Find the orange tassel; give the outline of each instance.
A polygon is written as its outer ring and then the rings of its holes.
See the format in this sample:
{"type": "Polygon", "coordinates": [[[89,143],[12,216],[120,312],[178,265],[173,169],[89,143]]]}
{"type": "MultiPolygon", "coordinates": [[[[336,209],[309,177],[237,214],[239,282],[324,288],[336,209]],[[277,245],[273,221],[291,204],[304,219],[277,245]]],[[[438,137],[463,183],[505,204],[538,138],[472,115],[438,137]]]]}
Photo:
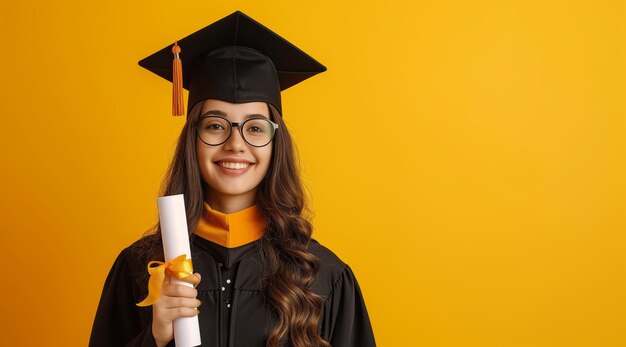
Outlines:
{"type": "Polygon", "coordinates": [[[184,109],[183,90],[182,75],[182,62],[179,56],[181,50],[176,41],[172,49],[172,53],[174,54],[173,65],[173,101],[172,112],[173,116],[180,116],[185,114],[184,109]]]}

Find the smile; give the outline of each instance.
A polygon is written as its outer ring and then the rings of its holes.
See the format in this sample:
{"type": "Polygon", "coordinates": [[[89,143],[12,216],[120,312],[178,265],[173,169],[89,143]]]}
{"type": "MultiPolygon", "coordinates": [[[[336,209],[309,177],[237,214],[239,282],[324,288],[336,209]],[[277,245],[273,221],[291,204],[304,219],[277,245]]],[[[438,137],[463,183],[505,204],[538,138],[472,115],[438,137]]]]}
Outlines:
{"type": "Polygon", "coordinates": [[[218,162],[217,164],[223,167],[228,169],[239,170],[243,170],[247,168],[247,167],[251,165],[250,163],[242,163],[222,162],[218,162]]]}

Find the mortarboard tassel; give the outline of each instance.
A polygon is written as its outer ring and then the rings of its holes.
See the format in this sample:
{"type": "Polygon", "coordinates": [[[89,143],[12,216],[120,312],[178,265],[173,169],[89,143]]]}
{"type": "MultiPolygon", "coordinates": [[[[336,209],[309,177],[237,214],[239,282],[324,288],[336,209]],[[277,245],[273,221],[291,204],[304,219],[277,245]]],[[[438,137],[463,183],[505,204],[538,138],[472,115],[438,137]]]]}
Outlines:
{"type": "Polygon", "coordinates": [[[173,99],[172,112],[173,116],[179,116],[184,115],[184,103],[182,89],[182,62],[179,56],[181,50],[176,41],[172,49],[172,53],[174,54],[173,65],[173,99]]]}

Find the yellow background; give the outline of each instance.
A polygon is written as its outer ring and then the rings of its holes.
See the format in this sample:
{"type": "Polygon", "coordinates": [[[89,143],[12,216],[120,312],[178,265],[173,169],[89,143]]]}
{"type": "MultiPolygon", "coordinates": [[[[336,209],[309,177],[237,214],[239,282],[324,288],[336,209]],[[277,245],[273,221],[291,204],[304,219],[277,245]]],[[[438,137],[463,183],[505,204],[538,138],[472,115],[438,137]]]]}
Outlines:
{"type": "Polygon", "coordinates": [[[626,8],[622,1],[296,1],[4,1],[1,6],[2,123],[0,130],[2,157],[2,217],[1,342],[3,346],[86,346],[105,276],[118,252],[139,237],[156,219],[156,193],[185,118],[170,117],[171,85],[136,65],[138,60],[238,9],[260,21],[326,65],[329,70],[283,93],[284,116],[296,139],[314,212],[315,237],[352,266],[361,285],[379,346],[569,346],[626,346],[626,219],[625,214],[626,8]]]}

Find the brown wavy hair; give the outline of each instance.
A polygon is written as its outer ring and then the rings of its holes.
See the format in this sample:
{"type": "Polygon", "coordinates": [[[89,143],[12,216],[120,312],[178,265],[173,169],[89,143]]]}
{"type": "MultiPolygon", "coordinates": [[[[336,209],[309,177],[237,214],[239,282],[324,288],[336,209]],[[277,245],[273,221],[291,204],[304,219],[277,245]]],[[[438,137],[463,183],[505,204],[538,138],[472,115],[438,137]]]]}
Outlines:
{"type": "MultiPolygon", "coordinates": [[[[330,347],[329,343],[321,338],[318,329],[324,299],[309,289],[317,275],[321,261],[307,250],[311,239],[312,227],[310,220],[311,213],[306,204],[305,192],[300,177],[295,145],[281,116],[272,106],[268,104],[271,119],[280,125],[273,140],[272,157],[266,176],[258,186],[256,202],[263,215],[268,221],[268,229],[260,241],[260,255],[264,271],[262,280],[264,296],[278,320],[277,324],[267,335],[266,347],[277,347],[288,340],[293,347],[330,347]]],[[[203,213],[204,193],[208,187],[201,177],[197,162],[196,143],[196,134],[198,121],[204,102],[199,102],[191,111],[179,137],[174,156],[162,182],[159,196],[183,194],[189,231],[191,235],[203,213]]],[[[160,222],[158,222],[143,235],[139,248],[146,260],[163,259],[160,222]]]]}

